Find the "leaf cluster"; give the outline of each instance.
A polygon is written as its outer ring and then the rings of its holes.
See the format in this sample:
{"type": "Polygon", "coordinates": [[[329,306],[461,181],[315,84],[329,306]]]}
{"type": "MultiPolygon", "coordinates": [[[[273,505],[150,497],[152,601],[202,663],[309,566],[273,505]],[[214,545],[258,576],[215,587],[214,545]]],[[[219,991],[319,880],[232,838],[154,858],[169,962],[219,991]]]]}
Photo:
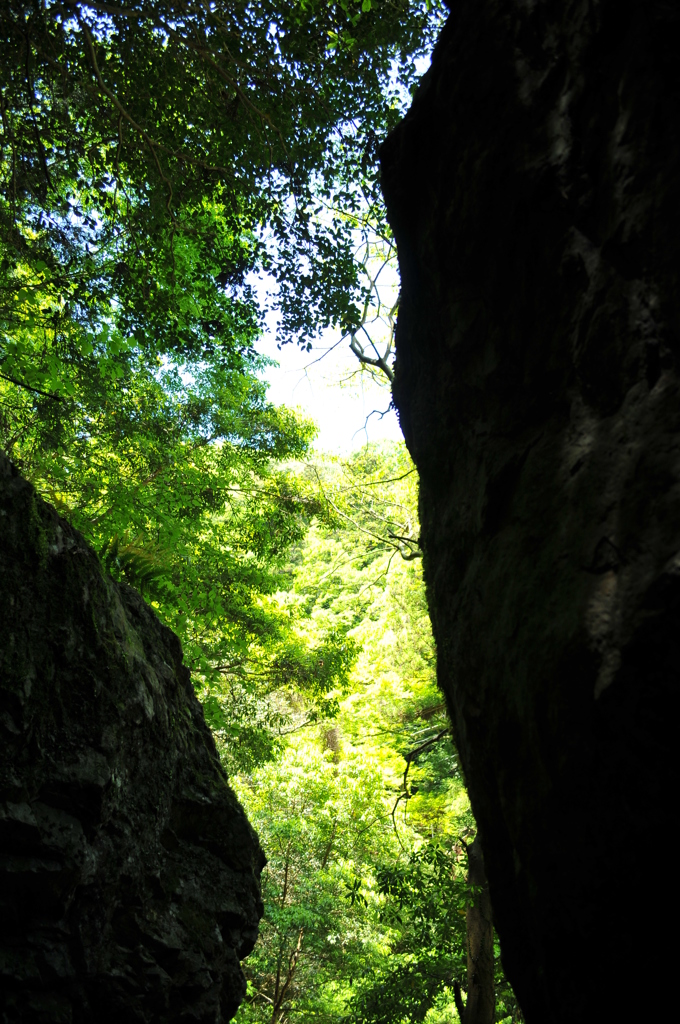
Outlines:
{"type": "Polygon", "coordinates": [[[443,989],[464,978],[466,968],[465,909],[472,899],[465,877],[465,862],[461,863],[461,847],[444,845],[440,840],[428,841],[413,852],[407,861],[380,867],[377,874],[379,891],[387,898],[380,916],[393,930],[391,954],[377,963],[370,977],[363,979],[351,1004],[351,1019],[371,1024],[386,1024],[393,1021],[423,1021],[443,989]]]}
{"type": "Polygon", "coordinates": [[[244,277],[255,268],[269,271],[278,282],[283,336],[306,338],[328,324],[355,322],[357,275],[347,214],[377,191],[377,142],[399,118],[400,89],[414,83],[413,58],[430,47],[436,20],[428,6],[415,0],[304,0],[298,3],[183,0],[128,0],[120,4],[80,0],[48,0],[26,4],[8,0],[0,13],[0,358],[5,378],[65,401],[73,374],[87,374],[92,358],[111,374],[109,363],[128,350],[195,358],[248,356],[258,321],[257,304],[244,277]]]}

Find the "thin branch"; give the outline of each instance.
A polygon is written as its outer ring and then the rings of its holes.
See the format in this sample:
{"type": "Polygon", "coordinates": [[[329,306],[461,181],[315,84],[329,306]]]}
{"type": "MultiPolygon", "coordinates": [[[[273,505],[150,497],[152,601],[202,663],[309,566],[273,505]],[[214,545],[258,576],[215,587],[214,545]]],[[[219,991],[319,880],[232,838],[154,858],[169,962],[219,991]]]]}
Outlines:
{"type": "MultiPolygon", "coordinates": [[[[304,927],[301,927],[299,931],[297,946],[290,956],[288,970],[286,979],[279,993],[277,993],[276,1000],[273,1006],[272,1020],[272,1024],[275,1024],[280,1014],[284,1001],[285,995],[292,981],[295,974],[297,963],[301,950],[304,931],[304,927]]],[[[277,973],[277,989],[280,976],[280,967],[277,973]]]]}
{"type": "Polygon", "coordinates": [[[311,718],[306,719],[300,724],[289,729],[283,730],[279,730],[279,736],[286,736],[301,730],[301,729],[305,728],[315,720],[311,718]]]}
{"type": "MultiPolygon", "coordinates": [[[[262,122],[267,124],[277,135],[284,151],[288,155],[282,133],[266,114],[255,105],[241,88],[236,80],[223,69],[216,61],[208,49],[193,41],[187,36],[182,34],[157,15],[153,15],[146,11],[127,11],[119,7],[89,0],[85,0],[81,5],[92,9],[115,16],[130,17],[139,19],[148,19],[157,27],[162,29],[170,36],[198,54],[205,61],[212,66],[219,76],[234,89],[244,106],[258,116],[262,122]]],[[[70,6],[75,7],[80,5],[73,0],[67,0],[70,6]]],[[[230,59],[234,60],[226,47],[230,59]]]]}
{"type": "Polygon", "coordinates": [[[4,379],[14,384],[19,387],[55,401],[63,402],[66,400],[60,396],[53,393],[47,392],[36,387],[27,384],[10,375],[0,372],[0,378],[4,379]]]}
{"type": "Polygon", "coordinates": [[[405,791],[407,788],[407,779],[411,764],[416,760],[418,756],[439,742],[451,732],[451,727],[449,726],[441,731],[434,737],[426,741],[405,755],[406,766],[403,778],[403,784],[405,791]]]}
{"type": "Polygon", "coordinates": [[[157,143],[149,135],[134,119],[122,105],[114,93],[110,91],[104,82],[98,64],[92,36],[89,28],[81,17],[77,4],[72,4],[75,16],[82,30],[86,41],[93,70],[101,91],[111,100],[118,111],[142,136],[147,144],[152,154],[158,170],[161,177],[168,187],[169,193],[167,204],[168,213],[172,205],[173,191],[172,184],[163,171],[156,149],[157,143]]]}
{"type": "Polygon", "coordinates": [[[172,199],[172,184],[163,171],[158,158],[156,150],[161,150],[180,160],[185,161],[190,164],[231,176],[231,172],[225,167],[210,164],[203,160],[193,157],[185,151],[174,149],[151,137],[145,129],[138,123],[121,103],[113,92],[104,83],[97,60],[92,37],[89,27],[79,14],[79,5],[73,0],[66,0],[69,6],[73,8],[75,17],[81,27],[88,49],[91,64],[100,90],[113,104],[121,116],[140,134],[151,150],[155,162],[162,179],[168,186],[170,191],[169,205],[172,199]]]}
{"type": "Polygon", "coordinates": [[[463,1003],[460,983],[456,980],[454,983],[454,999],[456,1008],[461,1024],[464,1024],[465,1018],[465,1007],[463,1003]]]}
{"type": "MultiPolygon", "coordinates": [[[[386,478],[361,484],[339,489],[340,492],[355,490],[360,490],[365,487],[374,486],[382,486],[389,483],[395,482],[399,482],[405,479],[416,471],[415,467],[413,467],[400,476],[393,478],[386,478]]],[[[393,504],[401,504],[397,502],[390,502],[393,504]]],[[[406,507],[402,505],[401,507],[406,507]]]]}
{"type": "MultiPolygon", "coordinates": [[[[361,532],[382,543],[388,543],[385,537],[375,533],[361,526],[354,520],[340,509],[326,494],[324,496],[327,502],[339,516],[347,521],[356,529],[361,532]]],[[[406,560],[410,560],[414,555],[410,552],[404,552],[402,548],[397,544],[391,544],[402,556],[406,560]]]]}
{"type": "Polygon", "coordinates": [[[403,777],[403,789],[399,794],[393,806],[391,814],[394,830],[402,850],[404,850],[398,831],[396,824],[396,811],[399,804],[402,800],[407,801],[411,798],[412,794],[408,790],[407,780],[411,764],[416,760],[419,755],[434,745],[452,731],[450,726],[445,729],[440,731],[438,735],[420,745],[405,755],[406,766],[403,777]]]}
{"type": "Polygon", "coordinates": [[[99,2],[94,2],[94,0],[83,0],[82,6],[105,13],[126,18],[134,18],[138,20],[149,16],[142,10],[127,10],[117,6],[99,2]]]}
{"type": "Polygon", "coordinates": [[[392,818],[394,831],[400,846],[403,852],[406,852],[405,848],[401,840],[396,824],[396,820],[395,816],[398,805],[402,799],[407,800],[411,797],[407,792],[401,792],[398,796],[392,809],[391,816],[392,818]]]}
{"type": "Polygon", "coordinates": [[[406,543],[419,546],[419,542],[414,538],[409,537],[396,534],[392,531],[388,531],[388,535],[393,539],[398,541],[402,541],[406,543]]]}
{"type": "MultiPolygon", "coordinates": [[[[367,429],[368,423],[372,415],[379,415],[380,421],[386,415],[388,414],[392,406],[390,405],[385,411],[381,412],[379,410],[373,409],[365,418],[365,422],[363,427],[358,429],[353,436],[353,437],[362,431],[366,433],[367,443],[368,441],[368,433],[367,429]]],[[[371,515],[376,515],[372,511],[371,515]]],[[[390,503],[394,505],[399,503],[390,503]]]]}

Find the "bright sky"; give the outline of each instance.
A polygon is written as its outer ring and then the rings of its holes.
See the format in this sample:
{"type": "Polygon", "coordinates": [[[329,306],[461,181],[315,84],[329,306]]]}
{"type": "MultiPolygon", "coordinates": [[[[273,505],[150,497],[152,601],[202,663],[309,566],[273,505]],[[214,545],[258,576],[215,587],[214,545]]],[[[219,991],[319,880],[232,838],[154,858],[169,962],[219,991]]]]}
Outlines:
{"type": "MultiPolygon", "coordinates": [[[[303,352],[292,345],[277,349],[275,316],[268,315],[265,332],[257,346],[259,351],[277,360],[280,365],[269,369],[265,376],[269,384],[268,398],[274,403],[300,409],[317,424],[319,431],[316,442],[317,449],[331,453],[341,454],[356,450],[367,443],[384,439],[403,440],[396,411],[389,408],[391,395],[387,381],[382,388],[366,374],[357,373],[359,363],[349,348],[348,340],[339,344],[338,332],[328,331],[310,353],[303,352]]],[[[390,289],[396,298],[399,278],[388,270],[382,276],[381,290],[385,289],[385,300],[389,301],[390,289]]],[[[419,58],[416,67],[417,73],[422,76],[430,65],[430,55],[419,58]]],[[[266,284],[261,280],[252,282],[264,299],[266,284]]],[[[410,98],[404,94],[404,111],[410,105],[410,98]]]]}
{"type": "Polygon", "coordinates": [[[275,317],[267,317],[267,328],[257,346],[258,350],[276,360],[280,366],[270,367],[265,376],[269,384],[268,397],[273,403],[299,409],[318,425],[317,450],[343,455],[368,443],[384,439],[403,440],[395,410],[389,408],[391,395],[387,380],[382,388],[366,374],[358,373],[359,363],[349,348],[348,340],[338,344],[339,333],[328,331],[311,352],[304,352],[290,344],[277,349],[275,317]]]}

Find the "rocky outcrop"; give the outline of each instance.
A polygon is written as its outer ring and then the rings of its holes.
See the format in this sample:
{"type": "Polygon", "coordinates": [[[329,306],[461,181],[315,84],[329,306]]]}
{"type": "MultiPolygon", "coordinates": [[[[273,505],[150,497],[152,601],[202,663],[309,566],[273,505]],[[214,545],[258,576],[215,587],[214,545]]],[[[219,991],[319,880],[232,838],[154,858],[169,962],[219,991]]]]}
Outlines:
{"type": "Polygon", "coordinates": [[[408,115],[382,148],[383,186],[398,245],[402,282],[395,395],[405,436],[421,476],[422,543],[439,667],[480,832],[504,963],[529,1023],[665,1019],[675,955],[668,933],[677,896],[674,826],[678,784],[677,731],[680,665],[680,5],[660,0],[455,0],[424,82],[408,115]]]}
{"type": "Polygon", "coordinates": [[[0,463],[0,1021],[58,1023],[225,1022],[234,1014],[246,988],[239,961],[254,946],[261,912],[259,877],[264,860],[257,838],[227,783],[176,638],[132,589],[107,579],[85,541],[47,506],[4,458],[0,463]]]}

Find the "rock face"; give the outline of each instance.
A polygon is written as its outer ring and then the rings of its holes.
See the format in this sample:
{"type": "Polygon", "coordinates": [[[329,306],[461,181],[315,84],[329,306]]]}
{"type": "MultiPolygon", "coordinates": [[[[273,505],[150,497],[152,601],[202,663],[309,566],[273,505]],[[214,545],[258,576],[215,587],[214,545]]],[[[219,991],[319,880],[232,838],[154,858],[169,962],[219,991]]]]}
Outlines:
{"type": "Polygon", "coordinates": [[[0,459],[0,1018],[5,1022],[98,1022],[222,1022],[232,1017],[246,989],[239,962],[254,946],[261,911],[259,877],[264,860],[257,838],[225,779],[177,640],[133,590],[104,578],[97,559],[83,539],[40,499],[6,459],[0,459]]]}
{"type": "Polygon", "coordinates": [[[680,659],[680,5],[669,0],[455,0],[432,64],[408,115],[382,148],[383,186],[398,245],[402,279],[395,396],[405,436],[421,476],[422,540],[439,667],[480,832],[504,963],[529,1023],[665,1019],[669,981],[678,973],[668,930],[678,893],[673,823],[678,791],[677,724],[680,659]]]}

